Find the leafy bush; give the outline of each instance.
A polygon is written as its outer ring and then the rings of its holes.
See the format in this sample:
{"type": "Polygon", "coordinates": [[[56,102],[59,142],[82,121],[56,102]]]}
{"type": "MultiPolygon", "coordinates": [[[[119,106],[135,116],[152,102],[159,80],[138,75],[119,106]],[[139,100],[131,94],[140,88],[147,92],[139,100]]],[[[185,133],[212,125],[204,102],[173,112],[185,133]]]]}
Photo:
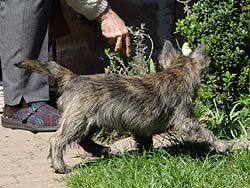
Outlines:
{"type": "Polygon", "coordinates": [[[206,124],[218,135],[235,137],[247,135],[246,131],[250,126],[249,117],[250,112],[249,103],[247,104],[241,101],[249,101],[250,85],[250,0],[216,0],[212,1],[208,0],[199,0],[194,5],[192,9],[192,15],[177,22],[176,32],[182,36],[188,42],[190,47],[194,48],[200,43],[206,44],[207,48],[207,52],[211,62],[204,79],[204,84],[198,92],[198,97],[196,103],[198,116],[205,116],[206,124]],[[203,106],[207,112],[205,112],[203,108],[199,108],[203,106]]]}
{"type": "Polygon", "coordinates": [[[204,114],[206,118],[200,118],[207,120],[207,126],[217,134],[217,136],[226,138],[231,137],[231,138],[242,137],[249,137],[250,123],[250,94],[245,94],[247,95],[241,95],[239,100],[237,100],[229,113],[230,114],[227,114],[223,111],[218,109],[218,107],[214,99],[214,103],[215,109],[212,110],[208,108],[205,108],[207,111],[200,117],[204,117],[204,114]],[[221,125],[226,125],[228,126],[221,127],[221,125]]]}
{"type": "Polygon", "coordinates": [[[228,115],[231,110],[235,101],[239,99],[240,95],[246,93],[250,93],[250,10],[250,0],[216,0],[212,1],[208,0],[199,0],[193,7],[191,16],[178,21],[176,31],[186,38],[191,48],[196,47],[200,43],[205,43],[207,47],[207,51],[211,61],[207,76],[205,77],[206,85],[199,92],[199,96],[202,100],[213,104],[214,99],[218,105],[218,108],[223,109],[228,115]]]}

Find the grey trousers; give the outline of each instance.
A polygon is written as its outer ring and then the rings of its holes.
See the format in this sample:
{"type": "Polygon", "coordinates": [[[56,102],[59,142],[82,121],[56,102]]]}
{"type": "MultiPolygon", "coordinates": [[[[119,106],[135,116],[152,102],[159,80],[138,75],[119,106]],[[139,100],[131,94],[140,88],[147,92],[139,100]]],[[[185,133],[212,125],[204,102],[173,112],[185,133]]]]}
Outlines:
{"type": "Polygon", "coordinates": [[[26,72],[25,70],[15,67],[14,64],[23,60],[31,59],[48,60],[48,19],[49,17],[51,0],[0,0],[0,56],[2,71],[4,91],[4,102],[8,105],[14,105],[19,104],[23,97],[26,102],[49,101],[49,89],[47,76],[41,75],[34,73],[26,72]]]}

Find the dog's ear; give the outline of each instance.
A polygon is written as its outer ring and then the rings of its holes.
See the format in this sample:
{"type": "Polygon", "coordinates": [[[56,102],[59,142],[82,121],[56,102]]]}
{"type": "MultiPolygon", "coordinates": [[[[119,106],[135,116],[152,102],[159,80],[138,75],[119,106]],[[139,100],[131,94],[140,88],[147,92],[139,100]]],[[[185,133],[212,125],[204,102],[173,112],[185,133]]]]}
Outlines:
{"type": "Polygon", "coordinates": [[[193,66],[197,71],[199,71],[205,68],[209,65],[209,63],[206,53],[206,46],[204,44],[200,44],[193,52],[191,56],[192,60],[193,66]]]}
{"type": "Polygon", "coordinates": [[[164,44],[163,49],[158,59],[159,59],[159,64],[161,69],[165,69],[171,65],[178,56],[179,54],[173,46],[171,42],[167,40],[166,40],[164,44]]]}

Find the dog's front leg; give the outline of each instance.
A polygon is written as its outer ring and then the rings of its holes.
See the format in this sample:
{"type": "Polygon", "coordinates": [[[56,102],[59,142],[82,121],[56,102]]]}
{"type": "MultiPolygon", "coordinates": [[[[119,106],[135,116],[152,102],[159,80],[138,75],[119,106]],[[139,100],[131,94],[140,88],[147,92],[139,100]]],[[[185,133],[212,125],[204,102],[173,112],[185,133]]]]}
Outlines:
{"type": "Polygon", "coordinates": [[[182,121],[178,120],[178,124],[179,125],[175,124],[175,128],[178,132],[179,135],[181,135],[181,140],[184,142],[194,143],[207,145],[208,146],[210,150],[214,150],[219,153],[222,153],[232,149],[234,144],[232,141],[218,139],[211,131],[200,125],[198,121],[194,118],[184,118],[182,121]]]}

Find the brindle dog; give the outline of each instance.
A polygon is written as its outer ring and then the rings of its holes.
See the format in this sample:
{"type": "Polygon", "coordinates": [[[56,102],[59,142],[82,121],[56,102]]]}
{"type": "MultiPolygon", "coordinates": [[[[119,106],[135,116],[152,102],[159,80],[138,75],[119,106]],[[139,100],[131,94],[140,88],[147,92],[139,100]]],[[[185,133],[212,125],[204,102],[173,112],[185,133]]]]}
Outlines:
{"type": "Polygon", "coordinates": [[[137,142],[139,149],[149,149],[152,144],[152,136],[161,133],[169,131],[173,131],[177,132],[183,142],[187,142],[205,144],[212,150],[219,152],[224,152],[233,148],[236,143],[232,141],[220,140],[210,131],[200,125],[193,112],[193,103],[198,89],[200,85],[202,72],[208,65],[204,45],[200,45],[190,56],[183,56],[172,46],[171,42],[166,41],[159,59],[159,63],[163,69],[160,73],[142,76],[128,76],[113,74],[103,74],[87,76],[82,75],[78,76],[67,69],[53,62],[26,61],[20,62],[17,66],[34,72],[47,74],[57,79],[59,83],[59,91],[61,94],[58,100],[58,107],[61,113],[61,127],[50,139],[50,156],[52,160],[52,167],[59,173],[67,173],[69,169],[66,165],[63,159],[63,152],[66,146],[73,142],[79,143],[85,150],[97,156],[105,155],[109,152],[109,148],[95,143],[91,138],[101,128],[114,129],[122,132],[127,131],[131,132],[137,142]]]}

